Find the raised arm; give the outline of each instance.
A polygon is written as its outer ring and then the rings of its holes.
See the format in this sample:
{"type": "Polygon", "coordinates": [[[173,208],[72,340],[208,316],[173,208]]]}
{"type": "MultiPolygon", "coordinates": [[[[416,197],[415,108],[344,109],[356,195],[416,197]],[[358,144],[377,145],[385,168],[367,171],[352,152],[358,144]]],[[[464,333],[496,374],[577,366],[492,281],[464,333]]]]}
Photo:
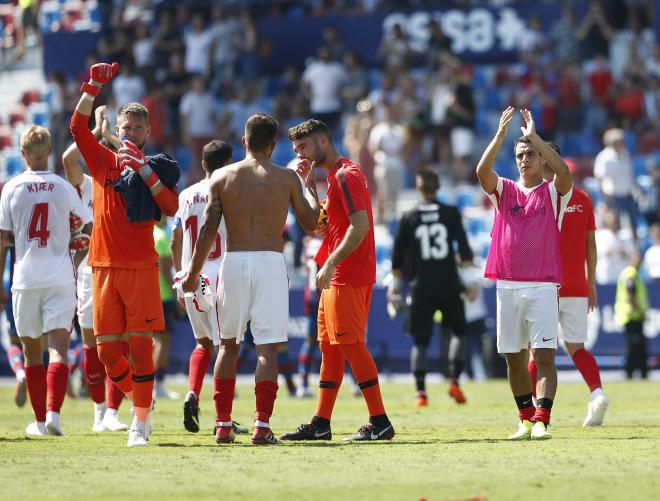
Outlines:
{"type": "Polygon", "coordinates": [[[291,196],[290,203],[302,227],[307,231],[312,232],[316,229],[318,222],[320,206],[314,176],[314,162],[308,165],[309,161],[304,160],[300,162],[297,171],[299,175],[296,175],[290,170],[291,196]]]}
{"type": "Polygon", "coordinates": [[[331,279],[338,264],[348,257],[362,242],[369,231],[370,225],[368,215],[366,210],[360,210],[349,214],[350,224],[343,240],[329,257],[317,275],[316,279],[317,287],[321,289],[329,288],[331,279]]]}
{"type": "Polygon", "coordinates": [[[482,188],[487,194],[491,194],[497,189],[498,176],[493,169],[494,164],[498,153],[505,138],[507,133],[507,128],[513,116],[514,108],[510,106],[503,111],[501,116],[497,132],[485,150],[477,166],[476,173],[482,188]]]}
{"type": "Polygon", "coordinates": [[[554,181],[554,185],[558,193],[563,196],[567,194],[572,188],[572,176],[568,167],[559,154],[552,148],[536,133],[534,121],[531,112],[527,109],[522,109],[521,113],[523,120],[523,126],[521,126],[521,130],[524,136],[529,139],[532,144],[555,174],[554,181]]]}
{"type": "Polygon", "coordinates": [[[90,81],[83,83],[81,89],[83,93],[75,109],[70,125],[72,135],[77,146],[93,176],[98,172],[107,168],[113,158],[113,153],[98,142],[88,127],[89,119],[92,111],[94,99],[99,93],[104,85],[116,75],[119,67],[117,63],[110,64],[101,63],[93,65],[90,69],[90,81]]]}
{"type": "Polygon", "coordinates": [[[210,197],[205,210],[205,220],[202,226],[194,249],[192,258],[188,272],[182,283],[184,292],[193,292],[197,287],[200,273],[215,242],[217,233],[222,217],[222,206],[219,194],[219,184],[223,181],[222,178],[217,178],[212,181],[210,191],[210,197]]]}

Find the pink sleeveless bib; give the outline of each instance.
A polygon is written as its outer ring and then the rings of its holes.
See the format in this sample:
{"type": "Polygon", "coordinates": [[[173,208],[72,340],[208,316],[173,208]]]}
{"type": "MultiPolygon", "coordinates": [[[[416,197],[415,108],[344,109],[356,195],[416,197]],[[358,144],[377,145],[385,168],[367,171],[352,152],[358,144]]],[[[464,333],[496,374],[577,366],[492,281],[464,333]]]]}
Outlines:
{"type": "Polygon", "coordinates": [[[495,221],[491,233],[492,240],[487,259],[485,277],[495,280],[509,280],[513,281],[562,283],[562,273],[559,242],[559,232],[552,201],[549,184],[544,182],[526,194],[520,189],[516,183],[508,179],[502,179],[503,183],[502,195],[498,197],[499,207],[496,211],[495,221]]]}

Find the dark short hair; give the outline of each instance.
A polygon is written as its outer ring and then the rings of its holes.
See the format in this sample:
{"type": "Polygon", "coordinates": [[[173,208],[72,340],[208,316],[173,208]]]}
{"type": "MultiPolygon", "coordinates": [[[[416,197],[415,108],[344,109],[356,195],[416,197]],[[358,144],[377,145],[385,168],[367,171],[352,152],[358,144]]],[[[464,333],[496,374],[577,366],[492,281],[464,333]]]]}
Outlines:
{"type": "Polygon", "coordinates": [[[519,143],[530,144],[531,144],[531,142],[527,137],[523,136],[517,138],[514,143],[514,154],[515,156],[515,151],[519,143]]]}
{"type": "Polygon", "coordinates": [[[421,187],[424,192],[428,193],[437,191],[440,187],[439,178],[437,174],[434,170],[428,168],[424,168],[419,170],[416,174],[417,177],[421,179],[422,185],[421,187]]]}
{"type": "Polygon", "coordinates": [[[202,150],[202,158],[206,165],[209,172],[212,172],[226,165],[227,161],[232,159],[233,147],[227,142],[220,140],[213,140],[205,145],[202,150]]]}
{"type": "Polygon", "coordinates": [[[248,150],[256,152],[262,151],[269,147],[275,140],[279,126],[277,120],[271,116],[263,113],[259,113],[251,116],[247,121],[245,126],[246,136],[246,143],[248,150]]]}
{"type": "Polygon", "coordinates": [[[310,119],[289,129],[288,134],[291,141],[317,134],[325,134],[332,142],[332,133],[327,125],[322,121],[315,119],[310,119]]]}
{"type": "Polygon", "coordinates": [[[559,155],[561,155],[560,147],[558,145],[551,141],[547,141],[546,144],[551,148],[559,155]]]}
{"type": "Polygon", "coordinates": [[[149,118],[148,115],[148,111],[146,107],[139,103],[133,102],[124,104],[120,107],[117,113],[118,121],[122,120],[125,116],[130,114],[144,119],[148,123],[149,118]]]}

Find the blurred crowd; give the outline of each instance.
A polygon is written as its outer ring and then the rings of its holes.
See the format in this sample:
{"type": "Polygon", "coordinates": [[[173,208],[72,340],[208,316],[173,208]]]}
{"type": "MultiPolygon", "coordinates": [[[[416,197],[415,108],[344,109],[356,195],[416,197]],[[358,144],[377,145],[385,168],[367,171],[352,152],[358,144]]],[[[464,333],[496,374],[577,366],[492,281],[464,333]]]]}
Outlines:
{"type": "MultiPolygon", "coordinates": [[[[232,142],[239,153],[245,119],[258,110],[272,113],[282,125],[274,160],[285,165],[293,156],[286,134],[288,127],[312,116],[323,120],[334,130],[338,147],[365,169],[374,196],[377,222],[395,221],[402,191],[411,185],[416,170],[431,166],[441,174],[444,186],[473,188],[472,204],[487,206],[476,185],[473,168],[497,127],[500,111],[509,104],[532,109],[542,138],[558,143],[574,172],[577,185],[587,189],[597,205],[600,283],[614,281],[633,248],[652,248],[654,273],[660,278],[660,156],[660,51],[653,24],[654,1],[604,0],[577,2],[579,9],[568,2],[547,2],[562,6],[558,19],[529,18],[517,63],[496,65],[466,65],[452,49],[452,40],[443,33],[442,23],[433,17],[427,24],[428,47],[423,54],[416,53],[403,26],[395,24],[383,36],[378,52],[380,67],[367,69],[330,23],[322,31],[323,42],[314,58],[283,68],[277,75],[264,73],[264,63],[272,48],[269,40],[261,35],[254,19],[367,13],[393,8],[434,8],[433,1],[335,0],[225,2],[96,0],[101,36],[96,52],[89,55],[84,67],[98,61],[119,61],[121,72],[96,103],[107,105],[109,118],[123,102],[140,101],[149,109],[152,127],[148,151],[165,151],[180,161],[188,184],[201,179],[201,146],[217,136],[232,142]]],[[[79,82],[88,78],[86,74],[73,81],[57,73],[49,76],[49,114],[57,154],[66,148],[68,118],[79,95],[79,82]]],[[[507,0],[442,2],[442,8],[509,5],[507,0]]],[[[501,175],[516,176],[510,148],[496,166],[501,175]]]]}

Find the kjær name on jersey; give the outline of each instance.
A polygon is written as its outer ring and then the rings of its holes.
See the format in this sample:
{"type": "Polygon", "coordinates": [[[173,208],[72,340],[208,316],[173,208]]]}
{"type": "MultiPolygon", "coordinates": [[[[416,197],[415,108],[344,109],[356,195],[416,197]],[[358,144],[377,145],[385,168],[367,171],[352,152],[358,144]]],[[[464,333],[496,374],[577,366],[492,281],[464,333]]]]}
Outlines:
{"type": "Polygon", "coordinates": [[[53,191],[54,187],[54,183],[49,183],[43,182],[41,183],[30,183],[26,184],[27,188],[30,193],[34,193],[44,191],[53,191]]]}

